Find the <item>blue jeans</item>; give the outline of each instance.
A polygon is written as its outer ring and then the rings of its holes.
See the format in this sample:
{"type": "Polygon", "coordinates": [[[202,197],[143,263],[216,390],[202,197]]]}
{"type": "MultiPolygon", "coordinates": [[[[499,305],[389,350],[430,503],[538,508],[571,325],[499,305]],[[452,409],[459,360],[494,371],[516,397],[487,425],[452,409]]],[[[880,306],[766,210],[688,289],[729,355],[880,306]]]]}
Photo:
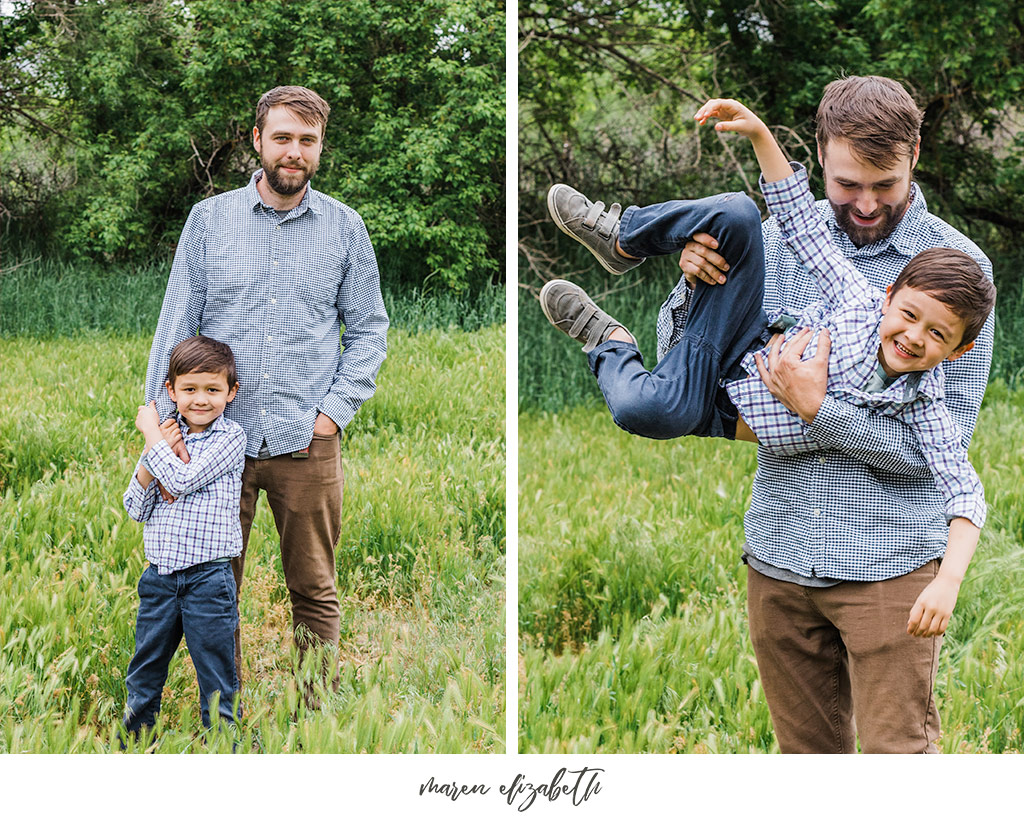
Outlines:
{"type": "Polygon", "coordinates": [[[160,575],[153,565],[148,566],[141,576],[138,587],[140,602],[136,626],[136,650],[129,667],[126,679],[128,698],[124,721],[128,732],[136,733],[143,727],[152,727],[159,709],[169,663],[184,635],[198,677],[203,725],[210,727],[209,704],[214,692],[219,692],[219,716],[227,722],[233,723],[232,701],[239,684],[235,667],[235,630],[238,620],[234,578],[228,561],[202,563],[167,575],[160,575]]]}
{"type": "Polygon", "coordinates": [[[760,347],[768,321],[762,309],[765,265],[760,213],[750,197],[738,192],[689,201],[671,201],[644,207],[629,206],[620,223],[619,245],[629,254],[642,258],[670,254],[681,250],[695,233],[706,232],[718,240],[718,251],[731,265],[725,284],[712,286],[698,281],[693,293],[682,339],[651,371],[646,370],[636,344],[607,340],[589,353],[589,363],[616,423],[630,433],[660,440],[688,435],[734,438],[738,414],[721,383],[744,375],[740,362],[745,353],[760,347]]]}

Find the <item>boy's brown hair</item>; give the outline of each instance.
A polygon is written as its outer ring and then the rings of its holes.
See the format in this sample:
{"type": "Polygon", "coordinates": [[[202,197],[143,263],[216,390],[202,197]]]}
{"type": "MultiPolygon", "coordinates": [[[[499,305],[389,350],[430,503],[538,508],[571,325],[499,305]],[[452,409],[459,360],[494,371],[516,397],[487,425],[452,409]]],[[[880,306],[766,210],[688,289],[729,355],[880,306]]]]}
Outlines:
{"type": "Polygon", "coordinates": [[[884,170],[891,169],[904,159],[912,156],[919,139],[923,114],[909,94],[900,83],[888,78],[877,76],[850,76],[829,83],[825,89],[816,114],[816,139],[823,155],[830,140],[843,139],[849,141],[853,153],[860,159],[884,170]]]}
{"type": "Polygon", "coordinates": [[[321,127],[321,137],[323,137],[330,111],[330,107],[324,99],[310,89],[299,86],[279,86],[264,93],[258,102],[256,109],[255,126],[262,134],[268,111],[272,106],[284,106],[291,110],[298,118],[308,125],[321,127]]]}
{"type": "Polygon", "coordinates": [[[171,351],[166,381],[173,387],[178,376],[197,372],[220,373],[226,376],[229,389],[238,383],[236,365],[232,350],[227,344],[202,335],[196,335],[181,342],[171,351]]]}
{"type": "Polygon", "coordinates": [[[930,295],[948,306],[965,324],[963,336],[956,349],[974,341],[991,313],[995,303],[996,289],[992,281],[986,276],[977,262],[964,252],[946,248],[933,248],[920,253],[909,262],[899,275],[891,288],[890,297],[895,295],[900,288],[909,287],[930,295]]]}

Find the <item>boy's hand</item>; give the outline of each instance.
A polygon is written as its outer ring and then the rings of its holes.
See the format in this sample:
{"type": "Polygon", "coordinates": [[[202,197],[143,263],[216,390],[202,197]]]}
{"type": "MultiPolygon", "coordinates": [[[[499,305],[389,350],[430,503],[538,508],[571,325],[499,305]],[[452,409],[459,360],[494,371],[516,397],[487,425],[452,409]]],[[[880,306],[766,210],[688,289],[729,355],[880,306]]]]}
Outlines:
{"type": "Polygon", "coordinates": [[[921,593],[911,610],[907,627],[908,634],[918,637],[929,637],[942,634],[946,629],[957,600],[959,589],[959,583],[940,574],[921,593]]]}
{"type": "Polygon", "coordinates": [[[170,417],[160,425],[160,430],[164,438],[176,456],[184,463],[187,463],[191,460],[189,454],[184,444],[179,424],[175,417],[170,417]]]}
{"type": "Polygon", "coordinates": [[[715,131],[726,131],[735,132],[751,138],[767,132],[767,128],[761,119],[736,100],[728,99],[713,99],[706,102],[694,116],[700,125],[704,125],[708,118],[716,118],[720,121],[714,125],[715,131]]]}

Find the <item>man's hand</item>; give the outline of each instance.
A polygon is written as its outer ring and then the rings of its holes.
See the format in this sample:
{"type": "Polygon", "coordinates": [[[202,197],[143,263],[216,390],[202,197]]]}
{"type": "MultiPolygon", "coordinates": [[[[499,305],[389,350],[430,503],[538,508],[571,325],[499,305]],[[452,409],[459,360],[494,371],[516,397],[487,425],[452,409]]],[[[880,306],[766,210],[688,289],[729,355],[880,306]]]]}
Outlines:
{"type": "Polygon", "coordinates": [[[699,232],[693,235],[680,254],[679,265],[691,289],[699,279],[711,285],[723,284],[726,280],[725,273],[729,268],[728,262],[714,250],[719,246],[717,240],[707,233],[699,232]]]}
{"type": "Polygon", "coordinates": [[[314,426],[314,435],[329,436],[334,435],[338,433],[338,426],[331,418],[323,413],[318,413],[314,426]]]}
{"type": "Polygon", "coordinates": [[[777,335],[772,339],[767,366],[759,353],[754,354],[760,377],[771,393],[788,409],[806,422],[811,423],[817,414],[826,393],[830,337],[827,329],[822,329],[818,338],[818,347],[814,357],[807,360],[800,359],[813,333],[812,328],[805,328],[791,339],[784,352],[780,352],[783,335],[777,335]]]}
{"type": "Polygon", "coordinates": [[[946,577],[940,573],[921,593],[911,610],[906,633],[918,637],[929,637],[943,634],[947,627],[959,593],[959,582],[946,577]]]}

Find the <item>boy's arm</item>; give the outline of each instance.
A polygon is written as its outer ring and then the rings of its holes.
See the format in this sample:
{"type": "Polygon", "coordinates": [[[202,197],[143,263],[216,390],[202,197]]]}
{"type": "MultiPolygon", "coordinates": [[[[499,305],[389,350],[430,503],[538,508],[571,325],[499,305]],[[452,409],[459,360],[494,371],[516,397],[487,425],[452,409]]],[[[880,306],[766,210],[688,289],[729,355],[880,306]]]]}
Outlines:
{"type": "Polygon", "coordinates": [[[123,505],[129,517],[138,522],[147,522],[151,516],[158,499],[158,491],[152,477],[143,467],[141,458],[133,474],[128,487],[123,496],[123,505]],[[145,481],[148,475],[149,480],[145,481]]]}
{"type": "Polygon", "coordinates": [[[907,633],[919,637],[928,637],[942,634],[946,629],[957,600],[960,586],[977,545],[980,529],[967,519],[955,518],[950,523],[947,549],[936,577],[922,592],[915,602],[909,615],[907,633]]]}
{"type": "Polygon", "coordinates": [[[919,402],[906,407],[902,416],[916,434],[921,445],[922,452],[934,478],[936,486],[943,495],[947,520],[959,518],[970,520],[978,529],[983,528],[987,512],[983,486],[970,461],[959,430],[942,401],[919,402]]]}
{"type": "Polygon", "coordinates": [[[806,170],[799,164],[790,164],[765,124],[744,106],[733,100],[710,100],[698,111],[696,118],[701,125],[710,117],[720,118],[714,129],[741,133],[750,140],[762,172],[761,187],[769,210],[776,219],[788,246],[819,285],[829,305],[836,306],[843,300],[862,302],[876,302],[878,293],[845,257],[836,245],[826,224],[821,220],[808,184],[806,170]]]}
{"type": "Polygon", "coordinates": [[[222,475],[235,470],[244,460],[246,437],[240,426],[211,433],[203,449],[187,463],[178,458],[165,440],[161,439],[153,445],[148,454],[148,463],[151,472],[173,496],[179,497],[203,488],[222,475]]]}

